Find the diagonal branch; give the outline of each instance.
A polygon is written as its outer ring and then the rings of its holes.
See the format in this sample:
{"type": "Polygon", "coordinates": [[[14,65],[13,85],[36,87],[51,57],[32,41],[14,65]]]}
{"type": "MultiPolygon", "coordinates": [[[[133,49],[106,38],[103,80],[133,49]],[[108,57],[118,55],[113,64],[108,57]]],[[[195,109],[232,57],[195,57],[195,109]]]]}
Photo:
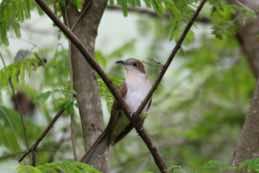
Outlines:
{"type": "Polygon", "coordinates": [[[74,116],[73,112],[70,116],[70,136],[72,148],[74,159],[74,160],[78,160],[76,147],[76,130],[75,132],[76,128],[75,130],[76,124],[75,119],[74,116]]]}
{"type": "Polygon", "coordinates": [[[38,147],[41,142],[46,136],[50,130],[54,125],[55,123],[64,112],[65,110],[65,108],[63,108],[58,112],[57,113],[49,124],[46,128],[42,133],[40,136],[32,146],[24,153],[23,154],[19,159],[18,161],[20,162],[23,161],[23,160],[28,154],[33,153],[37,150],[38,147]]]}

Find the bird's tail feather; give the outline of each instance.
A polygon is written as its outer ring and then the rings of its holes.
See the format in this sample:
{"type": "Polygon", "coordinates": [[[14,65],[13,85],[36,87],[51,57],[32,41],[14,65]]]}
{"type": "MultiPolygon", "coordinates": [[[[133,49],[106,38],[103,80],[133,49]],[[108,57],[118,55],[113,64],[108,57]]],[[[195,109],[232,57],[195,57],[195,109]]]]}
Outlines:
{"type": "Polygon", "coordinates": [[[81,161],[88,163],[92,163],[94,161],[104,153],[109,147],[109,141],[107,133],[104,131],[97,139],[96,141],[87,152],[82,158],[81,161]]]}

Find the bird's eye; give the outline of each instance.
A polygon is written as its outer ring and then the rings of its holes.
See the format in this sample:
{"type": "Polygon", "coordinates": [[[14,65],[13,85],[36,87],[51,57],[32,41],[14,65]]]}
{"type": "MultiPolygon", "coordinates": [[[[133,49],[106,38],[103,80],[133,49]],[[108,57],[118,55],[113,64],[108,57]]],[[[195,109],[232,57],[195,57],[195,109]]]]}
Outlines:
{"type": "Polygon", "coordinates": [[[133,63],[133,66],[137,67],[137,63],[133,63]]]}

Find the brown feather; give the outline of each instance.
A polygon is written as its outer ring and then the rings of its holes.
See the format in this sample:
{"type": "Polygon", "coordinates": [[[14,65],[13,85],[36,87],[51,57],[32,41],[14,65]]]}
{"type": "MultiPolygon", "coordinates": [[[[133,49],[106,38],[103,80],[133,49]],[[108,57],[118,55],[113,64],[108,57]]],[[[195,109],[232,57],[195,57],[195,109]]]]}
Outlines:
{"type": "Polygon", "coordinates": [[[140,71],[144,73],[146,73],[145,70],[145,68],[142,62],[138,60],[136,63],[137,67],[139,70],[140,71]]]}
{"type": "MultiPolygon", "coordinates": [[[[125,137],[133,128],[132,124],[131,123],[126,127],[125,128],[115,139],[112,144],[114,145],[115,144],[125,137]]],[[[146,111],[150,108],[152,101],[152,99],[148,102],[146,111]]],[[[144,123],[144,119],[141,119],[141,124],[143,124],[144,123]]],[[[121,115],[124,116],[126,115],[121,115]]]]}
{"type": "MultiPolygon", "coordinates": [[[[108,133],[110,134],[109,139],[109,143],[114,145],[127,135],[133,128],[132,124],[129,121],[129,124],[125,126],[125,128],[121,131],[118,133],[117,133],[114,131],[116,126],[119,124],[121,119],[125,119],[128,121],[126,118],[121,116],[125,116],[117,101],[114,101],[112,108],[110,121],[109,122],[107,128],[109,132],[108,133]]],[[[120,87],[119,92],[120,93],[122,98],[123,98],[126,96],[127,92],[127,88],[125,83],[120,87]]],[[[151,104],[151,100],[148,103],[147,108],[148,110],[151,104]]],[[[142,119],[141,122],[142,124],[144,121],[144,119],[142,119]]]]}
{"type": "MultiPolygon", "coordinates": [[[[96,141],[88,151],[82,158],[81,160],[86,162],[88,163],[92,163],[98,156],[99,155],[103,153],[109,146],[110,145],[114,143],[114,138],[115,138],[114,134],[114,130],[117,124],[118,126],[119,122],[121,116],[125,116],[121,113],[123,113],[117,101],[114,101],[113,106],[112,104],[111,116],[108,124],[106,128],[103,132],[97,139],[96,141]]],[[[127,91],[126,84],[124,83],[119,89],[119,93],[122,98],[126,95],[127,91]]]]}
{"type": "MultiPolygon", "coordinates": [[[[121,116],[125,116],[123,114],[122,108],[121,110],[120,106],[116,99],[113,103],[111,111],[111,116],[108,124],[106,130],[109,135],[109,143],[113,143],[113,139],[115,136],[114,137],[114,132],[113,132],[115,128],[114,128],[117,124],[118,126],[118,122],[121,116]]],[[[122,99],[126,96],[127,92],[127,88],[125,82],[119,87],[119,93],[122,98],[122,99]]]]}

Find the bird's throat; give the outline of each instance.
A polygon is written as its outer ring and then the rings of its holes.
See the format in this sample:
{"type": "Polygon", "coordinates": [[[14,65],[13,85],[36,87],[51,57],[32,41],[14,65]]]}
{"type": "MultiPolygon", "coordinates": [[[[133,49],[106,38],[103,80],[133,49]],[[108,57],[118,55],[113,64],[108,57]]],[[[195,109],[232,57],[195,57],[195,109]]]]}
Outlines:
{"type": "Polygon", "coordinates": [[[151,84],[147,77],[144,73],[140,73],[132,72],[131,73],[127,73],[126,77],[126,81],[127,92],[125,97],[125,101],[129,108],[131,113],[134,113],[138,108],[141,103],[147,94],[151,87],[151,84]]]}

